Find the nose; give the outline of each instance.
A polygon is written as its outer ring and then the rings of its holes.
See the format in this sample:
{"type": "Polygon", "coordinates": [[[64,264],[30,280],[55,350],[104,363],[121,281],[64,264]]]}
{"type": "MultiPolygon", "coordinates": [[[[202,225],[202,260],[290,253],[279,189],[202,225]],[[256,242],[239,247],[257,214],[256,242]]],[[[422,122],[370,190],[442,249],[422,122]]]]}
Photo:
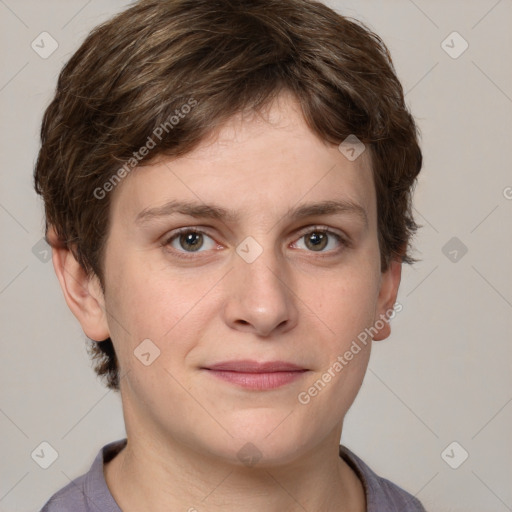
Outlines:
{"type": "Polygon", "coordinates": [[[235,253],[234,258],[234,267],[225,280],[225,306],[224,311],[225,321],[231,328],[245,332],[251,332],[259,336],[266,337],[274,333],[283,333],[293,328],[298,322],[297,298],[294,293],[289,270],[286,266],[286,262],[279,260],[270,249],[265,249],[256,260],[249,263],[235,253]]]}

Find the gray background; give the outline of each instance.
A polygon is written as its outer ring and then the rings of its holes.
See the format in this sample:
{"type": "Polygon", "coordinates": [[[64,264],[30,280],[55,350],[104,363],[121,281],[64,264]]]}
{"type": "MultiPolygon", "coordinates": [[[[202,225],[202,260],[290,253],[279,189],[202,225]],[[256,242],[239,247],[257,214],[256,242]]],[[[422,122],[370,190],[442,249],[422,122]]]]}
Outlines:
{"type": "MultiPolygon", "coordinates": [[[[361,391],[346,419],[342,441],[378,472],[418,496],[430,511],[500,512],[512,509],[512,370],[512,273],[511,269],[512,239],[512,58],[512,0],[434,1],[419,0],[369,1],[331,1],[327,3],[342,13],[363,20],[383,38],[391,51],[410,106],[420,125],[425,161],[415,196],[415,213],[422,226],[415,240],[416,256],[423,259],[412,267],[405,266],[398,300],[404,308],[393,320],[392,337],[374,345],[370,366],[361,391]],[[463,41],[456,36],[445,39],[455,30],[470,44],[467,50],[455,59],[444,50],[459,54],[463,41]],[[456,470],[449,466],[460,464],[465,451],[470,455],[456,470]],[[443,452],[455,440],[458,444],[443,452]]],[[[44,211],[32,188],[32,172],[38,148],[38,132],[43,112],[52,95],[59,70],[91,28],[128,4],[124,1],[100,1],[0,0],[2,67],[0,71],[1,147],[0,230],[2,234],[0,276],[1,359],[0,418],[0,511],[36,511],[53,492],[87,470],[100,447],[125,435],[119,396],[101,386],[90,367],[82,331],[66,305],[52,267],[40,245],[44,211]],[[53,54],[44,60],[30,46],[43,30],[49,32],[59,45],[53,54]],[[58,452],[58,457],[48,469],[42,469],[30,455],[45,440],[58,452]]]]}

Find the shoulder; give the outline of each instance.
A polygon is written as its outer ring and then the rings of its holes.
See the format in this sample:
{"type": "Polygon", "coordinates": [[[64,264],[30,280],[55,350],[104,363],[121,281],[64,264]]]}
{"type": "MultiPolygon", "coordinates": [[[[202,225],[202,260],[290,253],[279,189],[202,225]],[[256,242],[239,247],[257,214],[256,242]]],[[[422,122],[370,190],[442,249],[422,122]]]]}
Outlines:
{"type": "Polygon", "coordinates": [[[89,510],[85,495],[83,489],[85,480],[87,475],[85,474],[74,480],[54,494],[46,503],[43,507],[40,512],[67,512],[71,511],[78,512],[85,512],[89,510]]]}
{"type": "Polygon", "coordinates": [[[381,477],[374,472],[365,462],[343,445],[340,445],[340,455],[352,468],[357,474],[361,480],[365,489],[367,504],[367,512],[426,512],[424,507],[418,499],[391,481],[381,477]]]}
{"type": "Polygon", "coordinates": [[[75,479],[57,492],[49,499],[43,507],[40,512],[95,512],[100,510],[103,512],[120,512],[119,508],[115,502],[106,484],[103,472],[103,464],[115,456],[126,445],[126,439],[110,443],[103,447],[98,453],[89,471],[75,479]]]}

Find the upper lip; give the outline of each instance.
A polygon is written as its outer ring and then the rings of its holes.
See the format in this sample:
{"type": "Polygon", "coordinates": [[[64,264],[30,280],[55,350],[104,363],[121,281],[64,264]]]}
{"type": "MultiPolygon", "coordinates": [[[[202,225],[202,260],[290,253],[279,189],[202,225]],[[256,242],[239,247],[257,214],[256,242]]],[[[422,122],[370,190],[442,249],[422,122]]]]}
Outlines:
{"type": "Polygon", "coordinates": [[[234,360],[230,361],[226,361],[207,366],[202,368],[211,370],[240,372],[247,373],[267,373],[293,371],[306,371],[306,369],[298,365],[283,361],[275,361],[259,362],[251,360],[234,360]]]}

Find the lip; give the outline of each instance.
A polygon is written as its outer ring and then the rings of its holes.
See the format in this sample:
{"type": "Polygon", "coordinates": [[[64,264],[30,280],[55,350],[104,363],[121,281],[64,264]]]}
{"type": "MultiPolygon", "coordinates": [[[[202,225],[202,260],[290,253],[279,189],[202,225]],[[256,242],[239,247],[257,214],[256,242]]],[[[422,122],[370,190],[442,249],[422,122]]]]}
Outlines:
{"type": "Polygon", "coordinates": [[[213,376],[235,385],[248,389],[259,390],[266,390],[275,389],[290,383],[302,377],[308,370],[293,363],[278,361],[259,362],[251,360],[239,360],[235,361],[227,361],[218,363],[201,368],[208,371],[213,376]]]}
{"type": "Polygon", "coordinates": [[[226,361],[207,366],[205,369],[220,371],[226,371],[246,373],[264,373],[285,372],[306,371],[306,369],[295,364],[283,361],[277,361],[259,362],[252,360],[234,360],[230,361],[226,361]]]}

